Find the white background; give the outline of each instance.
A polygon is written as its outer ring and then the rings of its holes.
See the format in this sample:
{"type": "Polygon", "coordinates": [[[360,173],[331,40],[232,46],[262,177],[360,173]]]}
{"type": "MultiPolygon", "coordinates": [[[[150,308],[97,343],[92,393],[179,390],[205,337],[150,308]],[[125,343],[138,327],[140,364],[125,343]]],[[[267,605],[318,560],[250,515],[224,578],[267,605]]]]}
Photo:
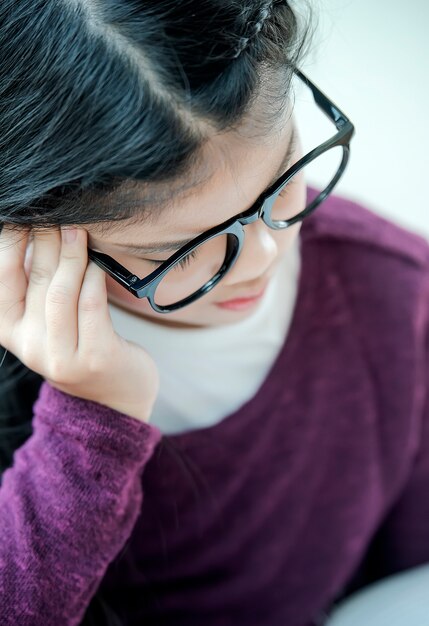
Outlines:
{"type": "MultiPolygon", "coordinates": [[[[429,238],[429,0],[308,0],[313,7],[318,24],[312,48],[302,66],[303,71],[339,106],[355,125],[356,132],[351,144],[351,158],[343,178],[334,191],[358,201],[391,220],[429,238]]],[[[305,125],[304,133],[312,133],[310,118],[305,125]]],[[[295,9],[300,6],[299,0],[290,3],[295,9]]],[[[302,120],[298,118],[301,130],[302,120]]]]}

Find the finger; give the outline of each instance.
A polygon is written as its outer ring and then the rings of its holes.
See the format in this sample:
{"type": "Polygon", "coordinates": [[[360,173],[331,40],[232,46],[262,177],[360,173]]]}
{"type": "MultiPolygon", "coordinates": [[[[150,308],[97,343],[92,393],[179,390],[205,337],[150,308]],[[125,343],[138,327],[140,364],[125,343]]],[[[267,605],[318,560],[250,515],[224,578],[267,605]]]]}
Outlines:
{"type": "Polygon", "coordinates": [[[31,321],[31,326],[34,332],[45,334],[46,330],[45,308],[47,293],[58,266],[61,245],[60,232],[58,227],[50,227],[52,228],[33,229],[33,243],[31,267],[28,278],[28,285],[26,297],[26,319],[31,321]]]}
{"type": "Polygon", "coordinates": [[[27,286],[27,280],[24,269],[24,260],[30,228],[9,224],[3,224],[0,236],[0,344],[13,352],[13,348],[10,344],[12,333],[18,321],[22,319],[25,309],[25,301],[27,286]]]}
{"type": "Polygon", "coordinates": [[[108,303],[107,296],[106,280],[107,274],[96,264],[90,259],[86,272],[79,300],[79,352],[81,356],[98,354],[102,353],[103,347],[108,341],[113,329],[108,303]]]}
{"type": "Polygon", "coordinates": [[[76,238],[70,242],[66,240],[65,227],[61,229],[62,233],[60,257],[57,269],[48,290],[46,300],[46,332],[48,353],[52,359],[64,362],[75,357],[78,341],[78,301],[88,260],[87,249],[87,232],[81,228],[76,228],[76,238]]]}

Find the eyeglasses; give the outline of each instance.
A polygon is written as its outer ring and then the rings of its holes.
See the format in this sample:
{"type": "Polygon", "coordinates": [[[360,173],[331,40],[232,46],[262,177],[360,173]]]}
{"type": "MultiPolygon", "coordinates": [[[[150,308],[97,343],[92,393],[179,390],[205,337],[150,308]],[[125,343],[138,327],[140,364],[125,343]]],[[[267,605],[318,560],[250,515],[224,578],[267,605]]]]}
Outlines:
{"type": "Polygon", "coordinates": [[[106,254],[88,248],[88,256],[124,288],[138,298],[147,298],[153,310],[159,313],[169,313],[180,309],[196,301],[212,290],[234,265],[243,247],[245,232],[243,227],[261,218],[268,227],[275,230],[286,229],[307,217],[327,198],[343,174],[349,159],[350,143],[355,131],[354,125],[342,111],[307,77],[300,70],[294,69],[295,74],[311,90],[314,101],[321,111],[334,123],[337,133],[301,158],[260,195],[251,208],[201,234],[185,245],[167,259],[160,261],[146,259],[142,261],[141,275],[137,276],[106,254]],[[327,181],[302,211],[294,210],[291,191],[301,175],[312,169],[323,171],[327,181]]]}

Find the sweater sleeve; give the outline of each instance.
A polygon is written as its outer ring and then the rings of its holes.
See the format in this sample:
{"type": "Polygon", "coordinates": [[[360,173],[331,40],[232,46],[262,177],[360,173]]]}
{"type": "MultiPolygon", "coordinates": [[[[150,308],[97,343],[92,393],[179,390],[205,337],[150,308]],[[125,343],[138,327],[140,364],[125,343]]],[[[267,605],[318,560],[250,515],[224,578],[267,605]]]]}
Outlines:
{"type": "Polygon", "coordinates": [[[0,623],[4,626],[70,626],[79,624],[109,565],[129,538],[139,513],[143,499],[141,475],[162,435],[156,426],[142,422],[97,403],[84,400],[61,392],[44,381],[33,409],[33,435],[14,453],[13,466],[5,471],[0,491],[0,623]]]}

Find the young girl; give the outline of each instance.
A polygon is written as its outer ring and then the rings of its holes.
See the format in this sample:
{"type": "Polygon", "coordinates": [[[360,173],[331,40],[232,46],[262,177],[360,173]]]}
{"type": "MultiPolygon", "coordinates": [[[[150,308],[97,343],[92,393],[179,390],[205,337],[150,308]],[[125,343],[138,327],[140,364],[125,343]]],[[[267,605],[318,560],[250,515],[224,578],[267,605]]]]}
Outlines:
{"type": "Polygon", "coordinates": [[[429,561],[429,453],[428,370],[429,248],[426,240],[331,192],[346,166],[354,128],[347,116],[299,70],[312,30],[285,1],[103,0],[56,3],[42,0],[3,0],[0,8],[0,342],[3,347],[0,442],[0,623],[4,626],[114,625],[225,626],[306,626],[322,624],[335,603],[371,582],[429,561]],[[311,91],[316,114],[332,123],[332,137],[305,155],[293,111],[293,79],[311,91]],[[306,172],[325,163],[335,165],[319,190],[306,186],[306,172]]]}

